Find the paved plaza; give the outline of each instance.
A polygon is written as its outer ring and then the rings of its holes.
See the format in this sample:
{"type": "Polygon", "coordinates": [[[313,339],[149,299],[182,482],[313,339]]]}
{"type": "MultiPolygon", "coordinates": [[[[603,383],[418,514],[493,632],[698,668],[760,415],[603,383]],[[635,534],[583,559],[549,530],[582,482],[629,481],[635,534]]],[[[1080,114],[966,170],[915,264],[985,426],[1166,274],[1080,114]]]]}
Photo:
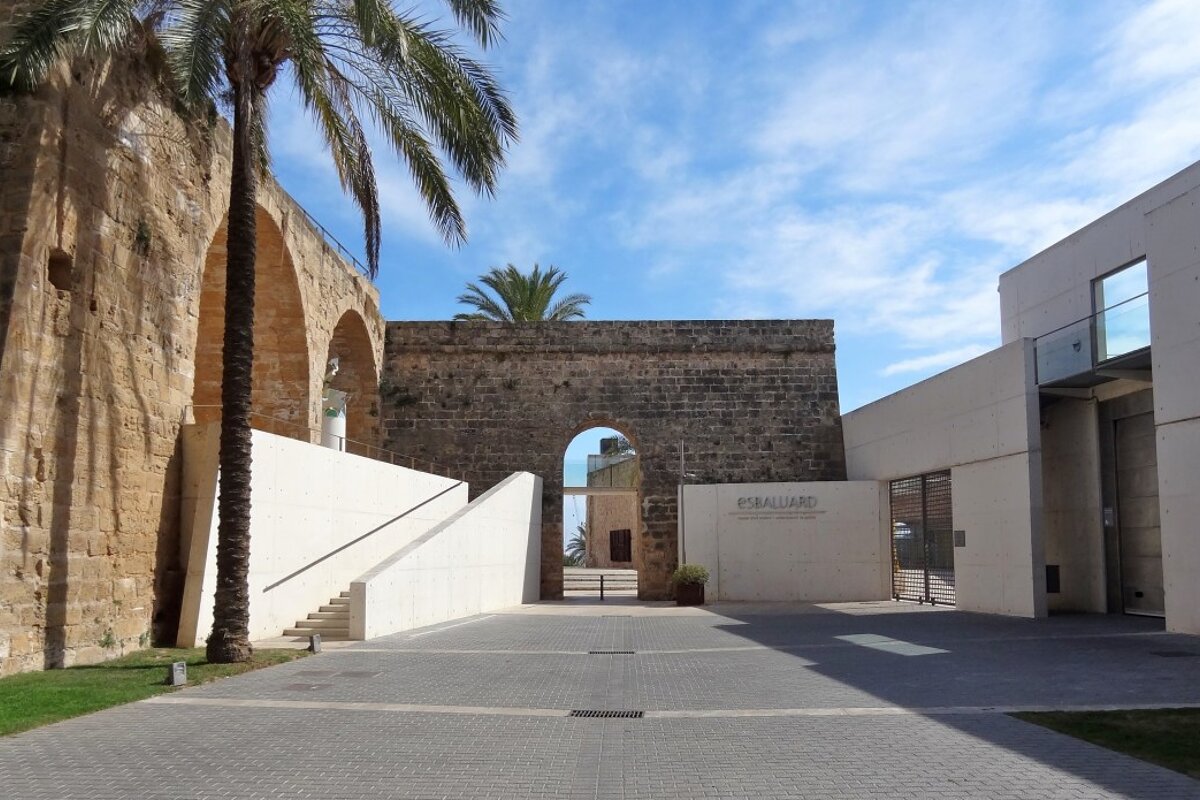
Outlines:
{"type": "Polygon", "coordinates": [[[894,603],[849,604],[823,607],[714,606],[699,610],[621,602],[539,604],[341,648],[309,658],[0,740],[0,795],[15,800],[42,798],[378,798],[1013,798],[1200,798],[1200,782],[1018,721],[1006,709],[1200,705],[1200,638],[1163,634],[1161,621],[1130,617],[1066,616],[1037,621],[975,615],[894,603]],[[571,710],[644,712],[637,718],[571,717],[571,710]]]}

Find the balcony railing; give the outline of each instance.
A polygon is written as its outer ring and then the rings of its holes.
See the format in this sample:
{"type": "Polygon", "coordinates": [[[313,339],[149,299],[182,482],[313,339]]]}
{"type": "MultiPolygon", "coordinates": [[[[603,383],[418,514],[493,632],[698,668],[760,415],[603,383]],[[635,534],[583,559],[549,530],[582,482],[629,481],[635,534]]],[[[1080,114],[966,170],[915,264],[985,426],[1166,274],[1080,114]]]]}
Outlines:
{"type": "Polygon", "coordinates": [[[1122,361],[1147,350],[1151,345],[1148,291],[1101,311],[1035,338],[1037,378],[1037,385],[1088,386],[1111,379],[1098,373],[1105,368],[1122,366],[1122,361]]]}

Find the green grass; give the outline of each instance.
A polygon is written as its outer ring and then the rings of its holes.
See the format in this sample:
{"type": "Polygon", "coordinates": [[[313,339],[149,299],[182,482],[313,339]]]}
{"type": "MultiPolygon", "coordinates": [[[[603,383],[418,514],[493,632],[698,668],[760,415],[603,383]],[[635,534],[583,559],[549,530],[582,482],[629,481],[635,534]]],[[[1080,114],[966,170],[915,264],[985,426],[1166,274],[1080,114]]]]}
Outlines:
{"type": "Polygon", "coordinates": [[[0,737],[14,733],[175,690],[165,684],[168,666],[175,661],[185,661],[188,666],[188,684],[193,685],[293,660],[308,655],[305,650],[256,650],[250,662],[238,664],[208,664],[203,648],[187,649],[158,648],[143,650],[100,664],[20,674],[0,679],[0,737]]]}
{"type": "Polygon", "coordinates": [[[1200,779],[1200,709],[1156,709],[1143,710],[1091,712],[1024,712],[1012,715],[1018,718],[1200,779]]]}

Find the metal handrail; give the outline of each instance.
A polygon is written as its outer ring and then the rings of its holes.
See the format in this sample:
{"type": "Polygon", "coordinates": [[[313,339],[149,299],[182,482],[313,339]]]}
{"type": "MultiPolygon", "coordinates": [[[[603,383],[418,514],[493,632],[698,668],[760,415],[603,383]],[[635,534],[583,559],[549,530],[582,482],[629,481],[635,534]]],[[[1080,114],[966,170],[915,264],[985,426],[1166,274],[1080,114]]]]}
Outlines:
{"type": "MultiPolygon", "coordinates": [[[[346,445],[353,445],[357,448],[364,448],[375,453],[364,456],[377,460],[384,461],[401,467],[406,461],[409,468],[416,470],[421,466],[423,471],[433,474],[457,479],[466,483],[465,473],[452,470],[444,465],[365,442],[351,439],[347,437],[333,435],[343,443],[343,452],[346,445]]],[[[258,412],[250,411],[251,417],[290,427],[296,430],[320,436],[330,435],[318,428],[258,412]]],[[[191,410],[193,420],[195,409],[211,409],[224,410],[220,404],[188,404],[187,409],[191,410]]],[[[273,430],[269,430],[270,433],[277,433],[273,430]]]]}
{"type": "Polygon", "coordinates": [[[1147,291],[1100,310],[1037,336],[1033,337],[1035,342],[1044,338],[1060,332],[1086,321],[1096,319],[1101,315],[1105,314],[1133,301],[1148,297],[1149,292],[1147,291]]]}
{"type": "Polygon", "coordinates": [[[350,250],[346,247],[306,209],[298,203],[294,203],[308,222],[318,229],[328,244],[332,244],[342,256],[349,260],[360,273],[369,280],[373,279],[370,270],[359,261],[350,250]]]}

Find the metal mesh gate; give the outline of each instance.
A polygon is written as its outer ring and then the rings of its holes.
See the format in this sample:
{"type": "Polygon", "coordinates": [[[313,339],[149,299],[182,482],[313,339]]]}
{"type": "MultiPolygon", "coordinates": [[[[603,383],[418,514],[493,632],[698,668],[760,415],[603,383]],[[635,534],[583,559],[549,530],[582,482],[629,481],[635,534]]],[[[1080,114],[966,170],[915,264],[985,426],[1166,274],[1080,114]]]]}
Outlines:
{"type": "Polygon", "coordinates": [[[893,594],[895,599],[951,605],[955,604],[953,530],[951,504],[951,479],[948,471],[891,481],[890,498],[892,528],[893,594]]]}

